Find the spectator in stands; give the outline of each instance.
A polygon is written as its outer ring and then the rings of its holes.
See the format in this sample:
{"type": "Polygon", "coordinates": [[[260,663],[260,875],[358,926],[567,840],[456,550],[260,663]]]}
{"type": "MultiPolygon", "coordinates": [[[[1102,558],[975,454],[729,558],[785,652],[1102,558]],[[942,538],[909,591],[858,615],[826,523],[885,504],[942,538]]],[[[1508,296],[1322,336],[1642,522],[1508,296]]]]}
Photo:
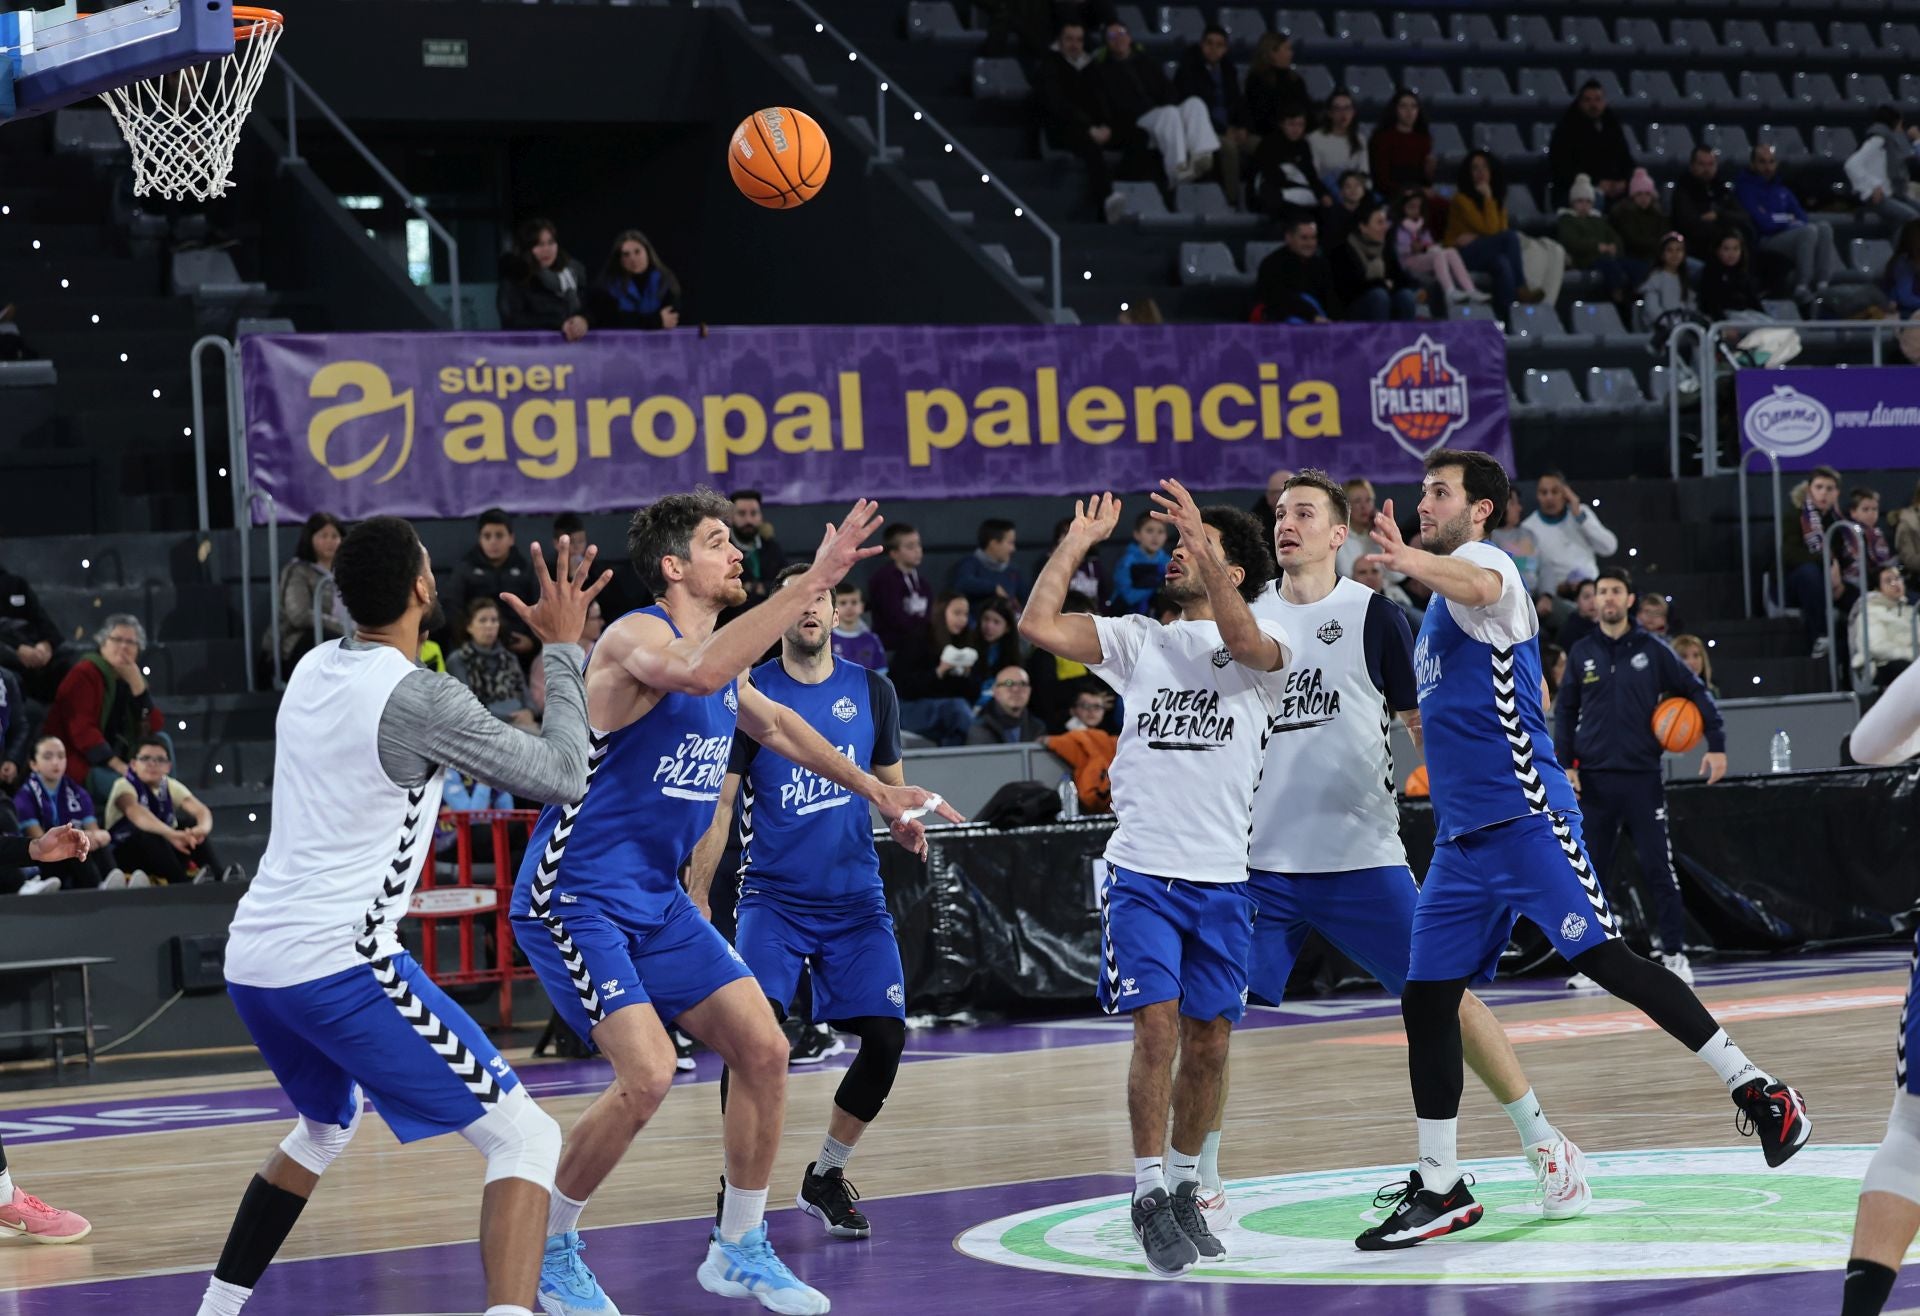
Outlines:
{"type": "MultiPolygon", "coordinates": [[[[442,820],[436,823],[434,834],[435,852],[452,862],[457,853],[459,824],[444,817],[448,813],[461,813],[511,810],[516,806],[511,792],[484,783],[464,772],[450,770],[445,774],[442,797],[442,820]]],[[[475,824],[471,830],[471,853],[475,862],[489,862],[492,850],[490,828],[475,824]]],[[[543,672],[545,664],[535,664],[535,672],[543,672]]]]}
{"type": "Polygon", "coordinates": [[[495,716],[523,730],[535,730],[538,724],[529,699],[525,674],[518,661],[500,641],[503,609],[496,599],[481,597],[470,601],[463,616],[463,640],[446,658],[448,674],[463,682],[495,716]]]}
{"type": "Polygon", "coordinates": [[[1293,66],[1294,48],[1289,33],[1269,31],[1260,36],[1249,62],[1244,87],[1248,128],[1257,151],[1266,138],[1278,132],[1283,114],[1311,102],[1304,80],[1293,66]]]}
{"type": "Polygon", "coordinates": [[[1852,533],[1844,533],[1835,537],[1834,556],[1840,564],[1843,578],[1852,590],[1863,592],[1873,588],[1881,567],[1897,564],[1898,560],[1879,522],[1880,503],[1878,492],[1869,487],[1861,486],[1849,491],[1847,502],[1847,520],[1856,526],[1864,546],[1864,559],[1852,533]]]}
{"type": "Polygon", "coordinates": [[[864,620],[864,597],[859,585],[843,581],[834,588],[833,599],[835,621],[830,635],[833,658],[885,673],[888,666],[887,655],[881,641],[864,620]]]}
{"type": "Polygon", "coordinates": [[[682,293],[677,277],[660,259],[651,241],[640,230],[628,229],[617,236],[601,272],[585,295],[585,315],[592,328],[643,330],[676,328],[680,321],[678,305],[682,293]]]}
{"type": "Polygon", "coordinates": [[[1158,325],[1166,322],[1156,299],[1148,297],[1136,302],[1122,303],[1121,309],[1116,319],[1116,323],[1134,325],[1158,325]]]}
{"type": "MultiPolygon", "coordinates": [[[[1646,277],[1649,267],[1647,262],[1633,259],[1624,254],[1624,240],[1607,219],[1595,209],[1596,188],[1585,173],[1576,176],[1567,191],[1568,205],[1557,215],[1556,238],[1567,251],[1569,263],[1576,269],[1591,270],[1600,276],[1606,296],[1623,306],[1629,295],[1646,277]]],[[[1621,207],[1632,207],[1632,202],[1623,202],[1621,207]]]]}
{"type": "MultiPolygon", "coordinates": [[[[16,674],[10,669],[0,665],[0,786],[10,789],[26,777],[31,756],[30,737],[37,729],[44,716],[28,706],[16,674]]],[[[4,830],[4,817],[0,817],[0,830],[4,830]]],[[[5,792],[0,790],[0,803],[5,799],[5,792]]]]}
{"type": "Polygon", "coordinates": [[[1197,99],[1205,106],[1219,144],[1216,161],[1218,175],[1229,204],[1237,207],[1241,204],[1243,180],[1255,149],[1247,125],[1247,110],[1238,71],[1228,55],[1230,40],[1224,29],[1216,24],[1207,26],[1200,42],[1187,50],[1180,63],[1174,83],[1175,96],[1180,100],[1197,99]]]}
{"type": "Polygon", "coordinates": [[[991,682],[991,698],[981,707],[968,731],[966,743],[972,745],[988,745],[1038,742],[1046,736],[1046,727],[1029,710],[1033,684],[1026,668],[1008,665],[997,672],[991,682]]]}
{"type": "Polygon", "coordinates": [[[77,662],[61,683],[44,723],[44,733],[60,737],[67,752],[69,776],[88,789],[95,801],[106,797],[116,779],[127,772],[129,759],[141,736],[160,731],[163,716],[154,702],[140,658],[148,640],[142,623],[130,614],[109,615],[96,637],[97,649],[77,662]]]}
{"type": "Polygon", "coordinates": [[[1577,641],[1598,628],[1598,603],[1595,583],[1591,578],[1566,583],[1556,593],[1564,597],[1570,593],[1574,611],[1559,623],[1554,638],[1568,652],[1577,641]]]}
{"type": "MultiPolygon", "coordinates": [[[[476,543],[457,564],[449,592],[454,617],[462,616],[474,600],[513,594],[531,605],[537,598],[538,587],[528,557],[517,548],[511,520],[501,508],[484,510],[477,520],[476,543]]],[[[516,616],[508,616],[503,609],[503,644],[522,661],[530,661],[538,646],[531,633],[516,616]]]]}
{"type": "Polygon", "coordinates": [[[1639,598],[1635,613],[1635,622],[1643,629],[1652,634],[1665,637],[1669,630],[1670,604],[1665,597],[1656,593],[1650,593],[1639,598]]]}
{"type": "Polygon", "coordinates": [[[778,586],[778,574],[787,564],[787,557],[775,536],[774,527],[765,520],[762,495],[756,490],[744,489],[728,494],[733,507],[732,526],[732,543],[743,554],[741,583],[747,594],[747,602],[741,610],[754,606],[778,586]]]}
{"type": "Polygon", "coordinates": [[[979,656],[971,670],[980,685],[973,703],[978,707],[986,706],[993,697],[995,680],[1003,668],[1024,665],[1027,655],[1017,631],[1018,617],[1005,599],[987,600],[973,615],[973,626],[978,639],[979,656]]]}
{"type": "Polygon", "coordinates": [[[1355,230],[1362,208],[1373,200],[1364,173],[1349,171],[1338,178],[1332,204],[1316,215],[1320,222],[1319,236],[1324,247],[1330,252],[1336,251],[1355,230]]]}
{"type": "Polygon", "coordinates": [[[21,834],[31,840],[70,822],[86,833],[91,848],[87,857],[40,865],[41,877],[20,889],[24,895],[46,890],[94,888],[103,885],[124,886],[127,880],[124,874],[115,882],[109,835],[100,825],[94,801],[84,788],[66,775],[66,750],[57,736],[43,736],[35,743],[27,780],[12,801],[21,834]]]}
{"type": "Polygon", "coordinates": [[[25,578],[0,566],[0,664],[17,675],[25,695],[43,704],[52,700],[75,658],[71,653],[62,653],[63,635],[25,578]]]}
{"type": "Polygon", "coordinates": [[[1386,580],[1383,569],[1376,563],[1367,561],[1364,557],[1352,567],[1351,577],[1356,583],[1383,595],[1405,613],[1411,626],[1418,626],[1423,620],[1422,612],[1411,600],[1400,585],[1386,580]]]}
{"type": "Polygon", "coordinates": [[[1839,520],[1840,472],[1829,466],[1817,466],[1789,494],[1791,517],[1783,528],[1782,559],[1787,575],[1785,594],[1787,602],[1800,610],[1806,638],[1813,657],[1824,658],[1827,652],[1826,622],[1829,603],[1839,602],[1842,617],[1852,602],[1836,562],[1823,572],[1823,541],[1828,528],[1839,520]]]}
{"type": "MultiPolygon", "coordinates": [[[[1274,533],[1275,509],[1283,493],[1286,482],[1294,477],[1295,471],[1283,468],[1271,472],[1263,492],[1249,504],[1249,512],[1261,527],[1264,537],[1270,541],[1274,533]]],[[[1156,600],[1149,604],[1149,615],[1158,616],[1160,601],[1156,600]]]]}
{"type": "Polygon", "coordinates": [[[1307,110],[1303,104],[1283,111],[1278,131],[1262,140],[1258,194],[1260,208],[1268,214],[1284,218],[1295,215],[1321,216],[1333,206],[1333,198],[1315,168],[1310,147],[1306,140],[1307,110]]]}
{"type": "Polygon", "coordinates": [[[1713,678],[1710,654],[1707,645],[1699,636],[1691,634],[1680,634],[1673,637],[1670,642],[1677,655],[1715,698],[1719,698],[1719,690],[1713,678]]]}
{"type": "Polygon", "coordinates": [[[1263,259],[1256,275],[1256,288],[1264,323],[1329,323],[1344,309],[1338,299],[1330,263],[1320,251],[1316,220],[1309,214],[1297,214],[1285,222],[1283,244],[1263,259]]]}
{"type": "Polygon", "coordinates": [[[1690,158],[1687,172],[1677,182],[1672,193],[1674,227],[1685,237],[1691,250],[1708,254],[1714,250],[1723,231],[1730,229],[1743,233],[1751,243],[1757,235],[1731,181],[1718,179],[1719,156],[1711,146],[1696,146],[1690,158]]]}
{"type": "Polygon", "coordinates": [[[132,875],[144,871],[156,882],[178,884],[188,881],[241,880],[244,876],[235,864],[222,873],[208,839],[213,827],[212,811],[171,775],[172,757],[167,741],[157,735],[142,738],[135,748],[131,769],[114,783],[107,798],[105,825],[114,843],[114,856],[118,867],[132,875]]]}
{"type": "Polygon", "coordinates": [[[1436,164],[1430,127],[1417,94],[1404,86],[1396,89],[1392,100],[1368,141],[1371,177],[1376,188],[1388,194],[1396,194],[1414,188],[1431,195],[1436,174],[1436,164]]]}
{"type": "Polygon", "coordinates": [[[283,567],[279,583],[279,645],[283,671],[290,673],[300,658],[320,641],[338,638],[351,633],[352,625],[332,576],[333,559],[345,534],[341,520],[327,512],[315,512],[306,519],[293,558],[283,567]]]}
{"type": "Polygon", "coordinates": [[[1824,221],[1811,220],[1795,193],[1779,179],[1776,152],[1771,144],[1763,142],[1753,147],[1748,168],[1736,179],[1735,189],[1758,234],[1761,247],[1790,257],[1795,264],[1796,297],[1826,287],[1843,266],[1834,241],[1832,230],[1824,221]]]}
{"type": "Polygon", "coordinates": [[[1114,572],[1115,583],[1109,598],[1109,611],[1115,615],[1144,614],[1152,597],[1162,586],[1170,555],[1167,546],[1168,531],[1165,524],[1153,518],[1151,511],[1142,511],[1135,519],[1132,541],[1120,558],[1114,572]]]}
{"type": "Polygon", "coordinates": [[[978,688],[970,674],[979,657],[979,641],[969,625],[970,607],[965,595],[948,590],[935,597],[928,620],[903,640],[894,653],[888,673],[900,697],[901,729],[926,737],[944,748],[964,743],[972,723],[973,700],[978,688]]]}
{"type": "Polygon", "coordinates": [[[1540,290],[1525,285],[1523,256],[1518,233],[1510,227],[1505,203],[1506,181],[1498,163],[1484,150],[1471,151],[1460,167],[1456,193],[1449,204],[1445,242],[1458,250],[1468,271],[1487,274],[1492,282],[1491,300],[1497,314],[1505,319],[1513,302],[1538,303],[1544,298],[1540,290]]]}
{"type": "Polygon", "coordinates": [[[1396,247],[1391,238],[1391,219],[1384,204],[1371,197],[1361,206],[1353,232],[1335,249],[1331,261],[1337,293],[1344,305],[1343,318],[1350,321],[1412,321],[1425,295],[1417,280],[1400,268],[1396,247]]]}
{"type": "MultiPolygon", "coordinates": [[[[1034,76],[1035,92],[1044,132],[1050,145],[1077,156],[1087,168],[1090,195],[1095,205],[1109,208],[1109,220],[1119,213],[1124,203],[1112,195],[1112,174],[1104,153],[1110,146],[1117,150],[1128,144],[1126,137],[1117,142],[1106,108],[1093,55],[1086,48],[1084,25],[1077,21],[1063,22],[1050,49],[1040,60],[1034,76]]],[[[1134,142],[1135,152],[1144,152],[1143,144],[1134,142]]]]}
{"type": "Polygon", "coordinates": [[[1157,60],[1136,50],[1126,24],[1114,20],[1106,27],[1106,47],[1097,75],[1111,123],[1131,125],[1150,140],[1160,153],[1168,187],[1192,181],[1211,173],[1220,144],[1204,103],[1197,97],[1178,99],[1157,60]]]}
{"type": "Polygon", "coordinates": [[[585,312],[586,274],[583,265],[560,248],[554,226],[548,220],[536,218],[523,222],[516,231],[513,252],[504,264],[496,298],[500,322],[503,329],[558,331],[569,342],[583,338],[590,327],[585,312]]]}
{"type": "Polygon", "coordinates": [[[1891,229],[1920,218],[1920,205],[1906,193],[1912,152],[1906,137],[1901,111],[1891,105],[1879,107],[1860,147],[1843,162],[1846,179],[1862,212],[1876,214],[1891,229]]]}
{"type": "MultiPolygon", "coordinates": [[[[1920,322],[1920,220],[1911,220],[1901,227],[1895,240],[1893,253],[1881,276],[1881,286],[1894,305],[1897,318],[1920,322]]],[[[1903,353],[1910,362],[1920,364],[1920,329],[1900,330],[1899,339],[1903,353]]]]}
{"type": "MultiPolygon", "coordinates": [[[[602,605],[603,595],[589,603],[580,641],[583,652],[583,665],[590,660],[594,646],[605,630],[607,614],[602,605]]],[[[532,664],[527,676],[528,702],[536,718],[543,719],[546,700],[545,663],[537,662],[532,664]]],[[[422,665],[441,672],[447,671],[445,659],[436,650],[437,664],[428,662],[424,653],[421,658],[422,665]]]]}
{"type": "Polygon", "coordinates": [[[1006,599],[1017,608],[1023,604],[1029,583],[1013,562],[1017,544],[1017,532],[1012,522],[999,518],[988,518],[980,523],[976,534],[977,548],[974,553],[956,563],[949,577],[949,588],[966,596],[976,610],[990,598],[1006,599]]]}
{"type": "Polygon", "coordinates": [[[1012,41],[1025,57],[1038,57],[1063,24],[1085,27],[1091,23],[1096,26],[1113,10],[1105,0],[1090,4],[1082,0],[979,0],[977,7],[987,15],[985,48],[990,53],[1002,53],[1012,41]]]}
{"type": "Polygon", "coordinates": [[[1330,187],[1343,182],[1346,173],[1360,174],[1364,185],[1370,187],[1371,158],[1368,149],[1368,132],[1358,124],[1355,101],[1351,93],[1343,88],[1332,91],[1323,106],[1318,124],[1307,136],[1316,170],[1321,179],[1330,187]]]}
{"type": "Polygon", "coordinates": [[[1915,661],[1915,608],[1908,602],[1905,579],[1898,565],[1890,563],[1881,567],[1876,577],[1876,588],[1862,596],[1851,616],[1852,667],[1862,680],[1881,690],[1915,661]]]}
{"type": "Polygon", "coordinates": [[[1598,81],[1590,79],[1583,84],[1552,133],[1548,152],[1554,191],[1566,197],[1576,177],[1583,174],[1592,180],[1599,193],[1610,201],[1625,195],[1634,165],[1622,125],[1608,105],[1604,89],[1598,81]]]}
{"type": "MultiPolygon", "coordinates": [[[[1081,592],[1096,600],[1108,597],[1111,592],[1111,584],[1104,564],[1097,553],[1090,553],[1078,564],[1068,589],[1081,592]]],[[[1072,523],[1072,517],[1066,517],[1055,523],[1048,553],[1039,559],[1042,570],[1053,550],[1057,548],[1072,523]]],[[[985,616],[976,609],[976,626],[984,626],[985,616]]]]}
{"type": "Polygon", "coordinates": [[[1751,271],[1748,261],[1745,241],[1738,232],[1729,230],[1719,236],[1701,275],[1698,293],[1699,310],[1711,321],[1769,318],[1764,308],[1761,290],[1751,271]]]}
{"type": "MultiPolygon", "coordinates": [[[[1031,711],[1050,728],[1063,727],[1075,695],[1090,682],[1102,689],[1106,688],[1082,663],[1035,648],[1029,651],[1027,665],[1032,683],[1031,711]]],[[[1093,615],[1097,611],[1096,600],[1071,589],[1062,605],[1063,614],[1093,615]]],[[[1160,592],[1149,604],[1149,616],[1164,597],[1160,592]]]]}
{"type": "Polygon", "coordinates": [[[1548,470],[1536,481],[1536,510],[1521,523],[1532,533],[1539,547],[1539,589],[1556,590],[1564,581],[1592,579],[1598,576],[1598,558],[1613,554],[1618,548],[1617,538],[1581,500],[1558,470],[1548,470]]]}
{"type": "Polygon", "coordinates": [[[1440,289],[1448,306],[1463,301],[1486,303],[1491,299],[1476,288],[1458,250],[1435,241],[1426,219],[1427,201],[1425,193],[1411,188],[1401,194],[1397,203],[1399,220],[1394,231],[1396,249],[1403,269],[1419,277],[1432,279],[1440,289]]]}
{"type": "Polygon", "coordinates": [[[1622,255],[1638,263],[1643,273],[1654,261],[1663,240],[1672,227],[1671,220],[1659,204],[1657,189],[1649,173],[1644,168],[1636,168],[1630,180],[1626,198],[1614,204],[1608,214],[1609,221],[1621,239],[1622,255]]]}
{"type": "Polygon", "coordinates": [[[1920,482],[1917,482],[1910,498],[1909,504],[1895,512],[1892,519],[1896,552],[1910,582],[1920,581],[1920,482]]]}
{"type": "Polygon", "coordinates": [[[1636,311],[1638,328],[1650,332],[1657,331],[1664,317],[1671,315],[1689,315],[1697,312],[1698,305],[1687,269],[1687,241],[1679,232],[1669,232],[1662,241],[1653,267],[1639,290],[1640,303],[1636,311]]]}
{"type": "Polygon", "coordinates": [[[1343,482],[1342,489],[1347,499],[1349,535],[1336,552],[1336,572],[1341,575],[1351,575],[1359,558],[1375,550],[1370,535],[1375,514],[1376,500],[1375,489],[1365,477],[1353,477],[1343,482]]]}
{"type": "Polygon", "coordinates": [[[927,626],[930,588],[919,569],[924,556],[921,537],[912,525],[902,522],[887,524],[882,534],[886,557],[876,568],[868,583],[873,629],[889,653],[894,652],[909,635],[927,626]]]}
{"type": "Polygon", "coordinates": [[[1525,522],[1525,512],[1518,490],[1510,486],[1503,520],[1500,527],[1489,534],[1489,539],[1512,558],[1529,595],[1537,595],[1540,590],[1540,552],[1538,543],[1531,529],[1525,522]]]}
{"type": "Polygon", "coordinates": [[[1095,729],[1107,729],[1116,700],[1110,689],[1082,683],[1076,690],[1070,710],[1070,715],[1064,725],[1065,732],[1095,729]]]}

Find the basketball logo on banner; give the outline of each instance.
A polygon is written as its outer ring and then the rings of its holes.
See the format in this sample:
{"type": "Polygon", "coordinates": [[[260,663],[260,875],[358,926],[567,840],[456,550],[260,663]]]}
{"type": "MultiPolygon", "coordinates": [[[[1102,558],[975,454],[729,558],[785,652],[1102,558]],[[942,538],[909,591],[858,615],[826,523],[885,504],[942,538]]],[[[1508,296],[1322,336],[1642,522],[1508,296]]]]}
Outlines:
{"type": "Polygon", "coordinates": [[[1775,385],[1770,392],[1750,405],[1743,419],[1744,433],[1751,443],[1780,457],[1804,456],[1821,448],[1833,434],[1833,418],[1830,410],[1822,401],[1788,385],[1775,385]]]}
{"type": "Polygon", "coordinates": [[[1418,459],[1446,444],[1446,440],[1469,420],[1468,383],[1464,373],[1453,368],[1445,348],[1424,333],[1414,344],[1395,353],[1371,380],[1370,393],[1372,423],[1418,459]]]}

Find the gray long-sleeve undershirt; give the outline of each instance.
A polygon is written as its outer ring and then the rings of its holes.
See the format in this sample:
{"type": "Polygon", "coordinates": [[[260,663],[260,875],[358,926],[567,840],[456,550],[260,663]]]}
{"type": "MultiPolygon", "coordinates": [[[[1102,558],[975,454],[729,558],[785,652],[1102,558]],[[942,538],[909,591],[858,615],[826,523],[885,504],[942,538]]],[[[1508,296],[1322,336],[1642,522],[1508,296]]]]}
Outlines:
{"type": "MultiPolygon", "coordinates": [[[[548,689],[542,730],[538,735],[516,729],[488,712],[464,683],[450,676],[424,669],[408,674],[396,685],[380,718],[378,756],[390,779],[407,790],[419,786],[442,764],[516,795],[557,804],[573,803],[584,791],[588,751],[588,728],[583,675],[584,651],[575,644],[548,644],[541,653],[548,689]]],[[[350,648],[371,647],[349,638],[341,643],[350,648]]]]}

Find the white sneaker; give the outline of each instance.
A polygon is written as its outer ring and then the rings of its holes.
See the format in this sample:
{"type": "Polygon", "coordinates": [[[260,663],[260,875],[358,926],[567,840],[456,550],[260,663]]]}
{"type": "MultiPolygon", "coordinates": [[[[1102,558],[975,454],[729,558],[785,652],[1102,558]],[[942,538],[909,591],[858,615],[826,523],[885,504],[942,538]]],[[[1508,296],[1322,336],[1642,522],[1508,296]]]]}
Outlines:
{"type": "Polygon", "coordinates": [[[1581,1215],[1592,1201],[1592,1191],[1587,1181],[1584,1155],[1576,1145],[1555,1129],[1552,1138],[1527,1148],[1526,1155],[1533,1169],[1542,1204],[1542,1217],[1547,1220],[1569,1219],[1581,1215]]]}
{"type": "Polygon", "coordinates": [[[102,889],[122,889],[130,885],[130,878],[121,870],[115,867],[102,882],[102,889]]]}
{"type": "Polygon", "coordinates": [[[1684,953],[1679,952],[1669,953],[1657,951],[1654,958],[1674,974],[1685,984],[1690,987],[1695,986],[1695,978],[1688,959],[1684,953]]]}
{"type": "Polygon", "coordinates": [[[1478,304],[1489,304],[1492,300],[1491,294],[1475,287],[1468,290],[1469,299],[1478,304]]]}
{"type": "Polygon", "coordinates": [[[1565,986],[1570,990],[1598,990],[1598,984],[1586,974],[1578,972],[1568,978],[1565,986]]]}
{"type": "Polygon", "coordinates": [[[1195,1204],[1199,1207],[1203,1219],[1211,1231],[1218,1233],[1229,1227],[1234,1219],[1234,1213],[1223,1185],[1210,1187],[1203,1184],[1194,1195],[1195,1204]]]}
{"type": "Polygon", "coordinates": [[[132,874],[128,875],[126,885],[130,888],[148,888],[154,885],[150,876],[143,870],[136,869],[132,874]]]}
{"type": "Polygon", "coordinates": [[[1456,287],[1444,290],[1445,301],[1450,305],[1454,305],[1474,300],[1473,289],[1456,287]]]}
{"type": "Polygon", "coordinates": [[[1196,179],[1204,178],[1212,173],[1215,162],[1214,152],[1199,152],[1190,159],[1189,166],[1196,179]]]}
{"type": "Polygon", "coordinates": [[[35,895],[60,889],[62,884],[60,878],[53,876],[41,876],[26,879],[20,888],[18,894],[23,895],[35,895]]]}
{"type": "Polygon", "coordinates": [[[1109,194],[1103,203],[1104,219],[1110,225],[1120,224],[1127,216],[1127,202],[1124,195],[1116,191],[1109,194]]]}

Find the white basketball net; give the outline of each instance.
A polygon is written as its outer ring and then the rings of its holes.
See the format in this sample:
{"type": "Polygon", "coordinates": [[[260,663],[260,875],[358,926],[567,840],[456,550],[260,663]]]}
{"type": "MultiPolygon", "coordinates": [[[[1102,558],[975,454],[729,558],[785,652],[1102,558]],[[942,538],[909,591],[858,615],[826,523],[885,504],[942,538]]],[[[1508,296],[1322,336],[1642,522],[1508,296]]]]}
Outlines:
{"type": "Polygon", "coordinates": [[[102,95],[132,152],[135,195],[205,201],[226,194],[239,135],[283,29],[277,16],[271,19],[238,18],[234,52],[206,64],[115,88],[102,95]]]}

